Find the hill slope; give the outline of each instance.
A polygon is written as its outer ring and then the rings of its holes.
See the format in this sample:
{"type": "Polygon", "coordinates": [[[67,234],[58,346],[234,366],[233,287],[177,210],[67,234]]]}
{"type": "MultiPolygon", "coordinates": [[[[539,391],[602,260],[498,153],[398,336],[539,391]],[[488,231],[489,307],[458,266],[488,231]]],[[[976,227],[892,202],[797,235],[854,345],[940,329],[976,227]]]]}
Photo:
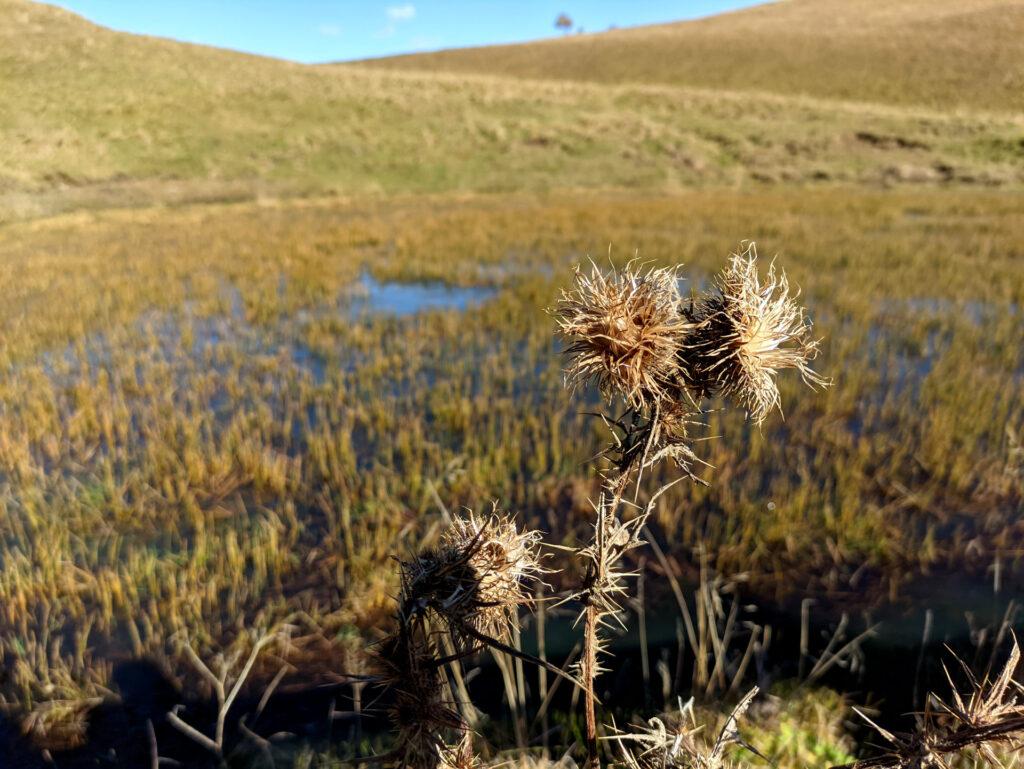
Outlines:
{"type": "Polygon", "coordinates": [[[812,95],[819,97],[946,108],[953,106],[1002,111],[1024,111],[1024,0],[785,0],[701,20],[568,37],[529,44],[455,50],[375,60],[373,66],[438,71],[489,73],[522,77],[614,82],[639,82],[812,95]]]}
{"type": "Polygon", "coordinates": [[[713,92],[675,87],[526,81],[509,77],[392,71],[360,66],[308,66],[104,29],[66,11],[22,0],[0,0],[0,220],[35,216],[76,208],[304,194],[381,194],[459,191],[476,192],[594,188],[678,190],[689,186],[755,183],[1018,183],[1024,180],[1021,119],[981,117],[762,94],[713,92]]]}

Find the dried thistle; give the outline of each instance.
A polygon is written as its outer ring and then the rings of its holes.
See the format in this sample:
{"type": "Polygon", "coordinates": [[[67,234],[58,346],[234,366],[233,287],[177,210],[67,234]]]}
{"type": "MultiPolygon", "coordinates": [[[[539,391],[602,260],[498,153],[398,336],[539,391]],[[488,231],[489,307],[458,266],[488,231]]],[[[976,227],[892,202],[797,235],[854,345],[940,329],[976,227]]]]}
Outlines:
{"type": "MultiPolygon", "coordinates": [[[[626,553],[645,544],[639,534],[647,518],[647,511],[624,523],[616,513],[617,500],[610,499],[607,495],[603,495],[595,507],[597,516],[592,542],[576,553],[587,562],[587,569],[581,586],[565,600],[579,601],[584,607],[576,622],[584,619],[588,610],[593,610],[596,623],[601,627],[610,627],[614,620],[621,626],[619,601],[628,594],[626,583],[627,578],[636,576],[635,572],[621,570],[620,564],[626,553]]],[[[600,646],[594,650],[599,654],[604,650],[600,646]]]]}
{"type": "Polygon", "coordinates": [[[700,415],[687,400],[664,400],[656,403],[648,413],[630,409],[619,420],[604,419],[612,431],[612,444],[605,452],[619,476],[609,479],[609,486],[613,488],[634,471],[641,472],[663,460],[671,461],[685,476],[702,483],[695,473],[695,464],[705,464],[694,452],[689,432],[689,427],[705,425],[702,421],[695,418],[700,415]]]}
{"type": "Polygon", "coordinates": [[[471,511],[467,517],[456,519],[442,537],[439,547],[402,564],[402,604],[406,612],[432,612],[441,619],[460,648],[465,648],[467,636],[479,641],[481,636],[501,641],[509,638],[521,606],[532,607],[534,600],[532,586],[544,573],[539,554],[540,532],[518,530],[511,516],[500,514],[496,510],[488,517],[478,517],[471,511]]]}
{"type": "Polygon", "coordinates": [[[917,729],[911,734],[898,734],[884,729],[858,710],[859,714],[892,746],[890,751],[878,757],[859,761],[836,769],[922,769],[927,766],[949,769],[951,758],[960,753],[974,749],[990,766],[999,767],[1001,763],[993,747],[999,745],[1015,750],[1022,746],[1021,736],[1024,732],[1024,704],[1019,697],[1024,689],[1013,677],[1020,661],[1019,647],[1015,638],[1007,663],[994,682],[978,681],[962,661],[958,659],[968,678],[970,694],[965,698],[957,691],[947,670],[953,700],[949,705],[933,695],[929,699],[928,706],[918,720],[917,729]]]}
{"type": "Polygon", "coordinates": [[[758,275],[756,247],[751,243],[745,252],[733,255],[728,266],[717,276],[715,292],[696,302],[687,314],[695,325],[680,353],[679,371],[696,400],[719,393],[730,397],[746,409],[749,417],[759,425],[773,409],[782,407],[775,377],[780,369],[796,368],[809,386],[826,386],[830,383],[808,365],[817,355],[819,342],[810,338],[811,324],[792,296],[786,276],[771,265],[763,283],[758,275]]]}
{"type": "Polygon", "coordinates": [[[540,533],[519,530],[510,516],[495,511],[481,518],[473,513],[454,521],[442,536],[439,547],[400,564],[401,584],[396,631],[383,642],[375,654],[383,673],[376,680],[392,691],[391,719],[398,735],[398,748],[375,761],[395,761],[399,766],[420,769],[469,769],[477,765],[470,738],[470,730],[451,698],[442,667],[488,646],[547,668],[551,672],[565,676],[565,672],[544,661],[505,644],[518,620],[518,607],[534,605],[533,586],[546,571],[539,562],[540,533]],[[445,657],[439,656],[437,640],[451,641],[454,652],[445,657]]]}
{"type": "Polygon", "coordinates": [[[610,739],[618,741],[624,765],[630,769],[728,769],[731,765],[726,756],[726,748],[735,744],[745,747],[756,755],[761,755],[740,738],[738,727],[740,720],[746,712],[759,690],[755,685],[742,699],[731,712],[714,742],[709,745],[698,737],[704,728],[696,723],[692,699],[685,704],[680,703],[678,714],[672,719],[673,724],[670,729],[663,720],[656,717],[649,719],[646,726],[638,726],[634,732],[616,734],[610,739]]]}
{"type": "Polygon", "coordinates": [[[644,272],[631,264],[620,272],[614,270],[604,273],[594,265],[589,276],[577,268],[574,290],[563,292],[554,313],[560,332],[573,341],[567,350],[570,360],[566,373],[568,382],[574,386],[592,381],[596,382],[605,398],[610,401],[619,395],[633,408],[641,409],[668,395],[676,379],[677,357],[684,334],[691,326],[683,315],[676,268],[648,269],[644,272]]]}
{"type": "Polygon", "coordinates": [[[624,522],[618,516],[622,483],[616,493],[610,496],[603,494],[595,507],[596,517],[593,540],[590,545],[577,551],[577,555],[587,562],[586,572],[580,587],[562,601],[578,601],[582,607],[576,623],[584,622],[584,650],[577,668],[583,682],[584,694],[588,767],[599,766],[594,687],[594,680],[603,669],[600,665],[600,658],[604,651],[605,639],[601,631],[616,622],[624,628],[620,615],[620,600],[628,594],[626,584],[628,578],[636,576],[635,572],[622,570],[620,564],[626,553],[645,544],[639,536],[657,500],[671,485],[663,487],[653,495],[644,509],[630,521],[624,522]]]}
{"type": "Polygon", "coordinates": [[[439,750],[439,762],[436,769],[476,769],[481,763],[472,748],[472,742],[468,733],[459,742],[451,745],[446,745],[439,750]]]}
{"type": "Polygon", "coordinates": [[[382,673],[380,680],[392,693],[393,701],[388,710],[397,738],[397,748],[390,755],[398,766],[414,769],[438,769],[451,765],[446,758],[450,753],[449,734],[456,733],[468,741],[468,728],[453,702],[445,698],[446,686],[433,641],[423,621],[414,618],[400,623],[397,631],[386,639],[377,650],[375,656],[382,673]]]}
{"type": "Polygon", "coordinates": [[[621,571],[618,565],[625,554],[643,544],[638,535],[647,517],[646,513],[624,524],[617,515],[618,496],[610,498],[603,494],[596,508],[597,516],[591,545],[578,551],[578,555],[588,562],[585,576],[579,589],[568,597],[579,602],[583,606],[576,623],[584,621],[584,651],[577,668],[585,686],[585,724],[589,769],[596,769],[599,765],[594,687],[594,682],[598,674],[604,670],[600,664],[600,657],[604,652],[605,639],[601,632],[602,628],[610,627],[613,620],[622,625],[619,602],[627,593],[625,580],[635,573],[621,571]]]}

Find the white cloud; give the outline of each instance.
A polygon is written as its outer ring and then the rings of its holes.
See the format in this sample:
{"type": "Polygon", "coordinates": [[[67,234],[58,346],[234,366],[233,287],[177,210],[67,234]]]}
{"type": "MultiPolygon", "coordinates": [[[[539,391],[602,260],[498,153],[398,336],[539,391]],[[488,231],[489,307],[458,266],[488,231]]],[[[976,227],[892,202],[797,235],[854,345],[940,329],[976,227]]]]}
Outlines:
{"type": "Polygon", "coordinates": [[[318,33],[324,37],[337,37],[341,35],[342,30],[339,25],[330,23],[323,23],[318,26],[318,33]]]}
{"type": "Polygon", "coordinates": [[[416,14],[415,6],[410,3],[402,5],[388,7],[386,11],[388,18],[394,21],[408,21],[414,18],[416,14]]]}

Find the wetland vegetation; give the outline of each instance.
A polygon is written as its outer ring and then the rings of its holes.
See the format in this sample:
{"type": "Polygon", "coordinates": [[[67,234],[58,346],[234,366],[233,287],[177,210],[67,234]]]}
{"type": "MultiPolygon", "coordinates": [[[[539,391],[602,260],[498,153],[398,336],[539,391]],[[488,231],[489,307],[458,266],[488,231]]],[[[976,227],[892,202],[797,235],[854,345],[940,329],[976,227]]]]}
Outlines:
{"type": "MultiPolygon", "coordinates": [[[[627,630],[609,640],[617,665],[598,680],[608,726],[643,723],[658,711],[678,727],[678,698],[697,697],[686,713],[716,735],[751,684],[764,690],[745,717],[742,739],[781,767],[833,766],[879,752],[851,708],[868,708],[883,727],[904,729],[930,688],[945,695],[944,642],[978,671],[998,672],[1019,615],[1024,546],[1024,216],[1020,115],[995,110],[1000,86],[942,110],[950,85],[924,84],[907,100],[849,86],[869,103],[840,101],[797,86],[736,92],[670,79],[639,86],[628,74],[532,82],[505,73],[392,72],[386,63],[308,67],[114,33],[47,6],[0,0],[0,73],[14,84],[0,110],[0,684],[0,750],[26,766],[151,766],[152,753],[190,765],[335,766],[394,747],[384,713],[393,703],[353,674],[374,674],[373,654],[394,631],[400,560],[436,548],[462,511],[512,510],[517,525],[570,550],[588,543],[602,481],[595,458],[607,441],[595,387],[564,391],[564,348],[549,314],[577,264],[684,266],[683,298],[706,289],[729,255],[755,240],[763,263],[778,257],[823,342],[815,364],[835,385],[807,398],[797,377],[779,379],[784,412],[757,425],[712,400],[705,427],[690,434],[700,483],[673,484],[651,506],[649,546],[625,557],[641,576],[624,608],[627,630]],[[216,743],[192,739],[175,718],[216,743]],[[131,88],[117,73],[134,62],[131,88]]],[[[446,679],[475,733],[480,760],[544,767],[585,738],[581,690],[500,650],[452,665],[446,679]]],[[[510,645],[561,667],[579,657],[573,612],[543,602],[512,625],[510,645]]],[[[585,572],[567,551],[549,547],[543,561],[553,596],[571,593],[585,572]]],[[[659,466],[646,473],[638,505],[679,474],[659,466]]],[[[735,745],[719,758],[759,760],[735,745]]]]}
{"type": "MultiPolygon", "coordinates": [[[[710,486],[678,484],[661,497],[653,513],[667,557],[684,583],[697,581],[697,548],[717,573],[739,576],[743,601],[767,605],[798,593],[857,614],[889,599],[945,606],[944,591],[926,587],[947,572],[1014,592],[1019,568],[1022,461],[1017,426],[1024,423],[1019,307],[1024,295],[1016,202],[988,192],[695,192],[670,198],[629,195],[438,200],[363,206],[336,202],[206,206],[154,213],[114,212],[14,226],[3,252],[5,306],[23,310],[6,316],[3,391],[3,642],[8,702],[29,711],[49,701],[103,697],[117,663],[140,657],[179,659],[173,640],[185,637],[211,652],[246,643],[248,629],[289,622],[317,664],[293,664],[292,685],[344,667],[356,638],[371,642],[387,621],[396,577],[387,558],[431,543],[449,510],[484,509],[495,498],[555,542],[571,544],[583,536],[599,479],[587,462],[603,441],[590,390],[563,396],[561,364],[546,313],[572,263],[620,250],[663,264],[686,263],[692,280],[713,274],[741,231],[757,239],[762,254],[779,253],[824,337],[820,365],[837,383],[817,397],[795,399],[782,381],[786,417],[753,428],[737,414],[716,411],[695,446],[710,486]],[[410,311],[409,298],[438,300],[410,311]]],[[[672,600],[649,585],[650,600],[672,600]]]]}

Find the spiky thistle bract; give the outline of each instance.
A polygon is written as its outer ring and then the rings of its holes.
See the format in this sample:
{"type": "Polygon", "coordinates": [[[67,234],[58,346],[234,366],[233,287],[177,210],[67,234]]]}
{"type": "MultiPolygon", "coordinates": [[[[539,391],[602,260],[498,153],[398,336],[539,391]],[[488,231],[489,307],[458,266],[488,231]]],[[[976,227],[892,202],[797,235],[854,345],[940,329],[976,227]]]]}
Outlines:
{"type": "Polygon", "coordinates": [[[387,711],[396,734],[396,747],[390,756],[397,766],[412,769],[439,769],[446,766],[445,757],[449,754],[451,734],[464,735],[468,728],[454,702],[447,698],[447,690],[431,632],[423,617],[400,617],[397,630],[381,643],[374,656],[381,671],[380,681],[391,693],[392,701],[387,711]]]}
{"type": "Polygon", "coordinates": [[[819,342],[811,338],[811,324],[791,293],[786,275],[771,264],[763,281],[759,275],[756,248],[752,242],[743,253],[733,255],[728,265],[716,278],[714,291],[698,300],[687,314],[695,327],[682,347],[679,370],[696,399],[722,393],[744,408],[752,421],[761,424],[772,410],[782,408],[775,376],[783,369],[796,369],[807,384],[818,387],[827,385],[829,381],[811,369],[810,362],[817,356],[819,342]]]}
{"type": "Polygon", "coordinates": [[[628,769],[729,769],[732,765],[726,751],[731,745],[740,745],[756,753],[739,735],[739,723],[758,693],[760,688],[754,686],[730,712],[716,738],[710,743],[698,737],[704,728],[697,724],[692,699],[685,704],[680,703],[678,712],[665,720],[655,717],[648,720],[647,724],[613,735],[609,739],[618,743],[623,765],[628,769]]]}
{"type": "Polygon", "coordinates": [[[1024,731],[1024,703],[1021,699],[1024,688],[1014,677],[1020,662],[1019,647],[1015,637],[1006,664],[994,680],[978,679],[961,659],[956,658],[967,677],[969,692],[966,696],[959,692],[947,669],[947,676],[952,694],[949,703],[931,694],[924,712],[918,716],[916,729],[908,734],[896,733],[881,727],[859,710],[854,709],[890,746],[890,750],[882,755],[833,769],[920,769],[927,767],[950,769],[957,754],[973,749],[988,766],[999,767],[1003,765],[995,749],[999,745],[1014,752],[1023,745],[1021,735],[1024,731]]]}
{"type": "Polygon", "coordinates": [[[508,638],[521,606],[533,606],[533,585],[544,573],[539,550],[541,536],[539,532],[518,529],[512,517],[495,510],[488,516],[479,516],[474,513],[456,519],[444,533],[438,547],[401,564],[402,604],[412,611],[430,611],[442,621],[458,644],[464,647],[466,636],[477,638],[481,636],[501,640],[508,638]]]}
{"type": "Polygon", "coordinates": [[[621,271],[611,270],[604,272],[594,264],[589,275],[577,268],[574,289],[563,292],[554,313],[560,332],[572,342],[567,351],[569,362],[566,371],[567,381],[573,385],[595,381],[607,400],[620,395],[633,408],[644,408],[667,396],[674,386],[679,348],[689,324],[682,312],[682,303],[678,288],[678,270],[674,268],[643,268],[631,263],[621,271]]]}

